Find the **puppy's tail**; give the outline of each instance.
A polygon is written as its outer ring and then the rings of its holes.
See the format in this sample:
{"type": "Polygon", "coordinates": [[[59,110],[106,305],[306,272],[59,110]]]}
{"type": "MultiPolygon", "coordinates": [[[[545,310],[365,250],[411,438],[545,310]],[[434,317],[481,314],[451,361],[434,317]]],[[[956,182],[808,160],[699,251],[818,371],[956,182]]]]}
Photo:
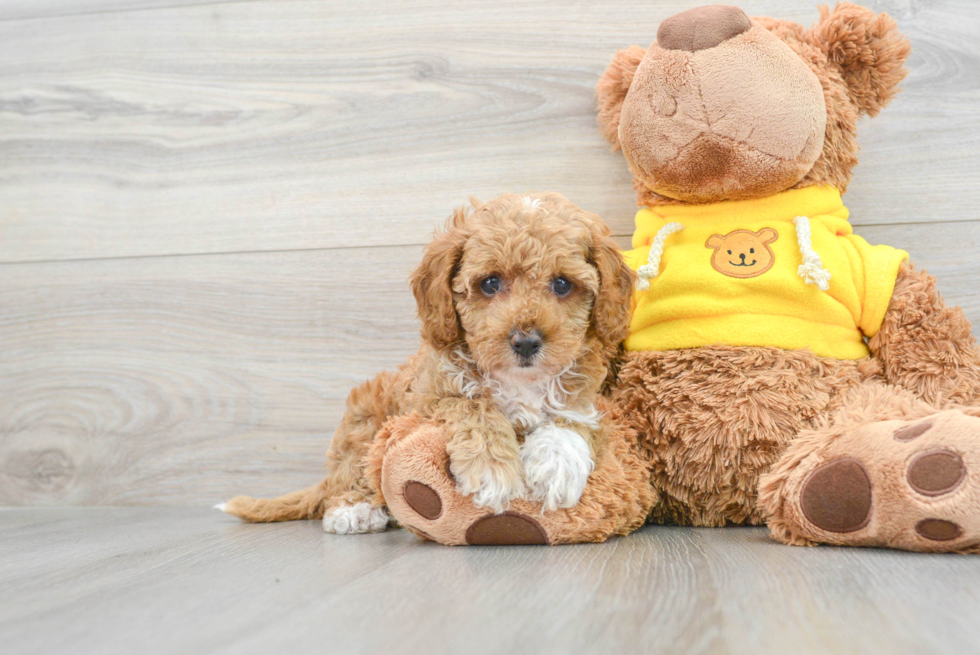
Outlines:
{"type": "Polygon", "coordinates": [[[271,499],[258,499],[246,496],[239,496],[214,507],[250,523],[273,522],[322,518],[328,494],[325,484],[321,483],[307,489],[293,492],[271,499]]]}

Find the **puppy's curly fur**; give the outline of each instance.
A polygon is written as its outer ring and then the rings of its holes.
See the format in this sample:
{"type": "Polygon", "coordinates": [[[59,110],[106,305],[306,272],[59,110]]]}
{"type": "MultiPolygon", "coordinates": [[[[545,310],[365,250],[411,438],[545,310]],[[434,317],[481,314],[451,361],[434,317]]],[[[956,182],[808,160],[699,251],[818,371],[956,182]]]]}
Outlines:
{"type": "Polygon", "coordinates": [[[365,456],[386,420],[411,413],[447,426],[450,470],[461,493],[473,496],[474,504],[502,512],[513,498],[524,497],[540,501],[546,511],[577,503],[599,448],[595,400],[608,375],[611,361],[626,333],[634,278],[600,217],[581,210],[557,193],[522,195],[507,194],[484,204],[475,203],[472,212],[458,209],[428,247],[410,279],[422,325],[422,347],[396,372],[386,372],[352,390],[345,415],[334,435],[327,456],[328,475],[319,485],[270,500],[236,497],[220,508],[251,523],[324,517],[324,526],[328,531],[347,533],[381,530],[387,523],[381,500],[365,479],[365,456]]]}

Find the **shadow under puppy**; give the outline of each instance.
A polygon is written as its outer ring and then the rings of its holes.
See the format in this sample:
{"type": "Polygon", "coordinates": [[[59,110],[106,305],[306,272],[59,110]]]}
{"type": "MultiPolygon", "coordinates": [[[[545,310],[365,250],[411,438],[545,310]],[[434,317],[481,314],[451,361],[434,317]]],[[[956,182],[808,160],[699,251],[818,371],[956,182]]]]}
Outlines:
{"type": "Polygon", "coordinates": [[[395,372],[386,372],[352,390],[327,454],[328,476],[317,486],[268,500],[239,496],[218,507],[249,522],[321,518],[326,532],[346,534],[382,531],[390,521],[384,505],[406,506],[432,522],[431,533],[415,529],[419,535],[447,543],[550,543],[601,540],[614,533],[626,533],[641,525],[653,500],[640,481],[649,471],[634,450],[635,438],[603,416],[596,404],[619,346],[627,331],[634,277],[600,217],[583,211],[556,193],[502,196],[468,211],[458,209],[428,247],[410,279],[422,325],[421,349],[395,372]],[[441,497],[456,496],[409,477],[444,479],[447,465],[456,491],[472,504],[469,513],[454,507],[455,524],[440,526],[441,497]],[[400,449],[398,469],[384,481],[384,454],[397,443],[400,449]],[[567,512],[582,500],[591,475],[601,486],[589,494],[580,516],[567,512]],[[437,469],[437,476],[411,469],[415,465],[437,469]],[[516,500],[521,506],[499,517],[516,500]]]}

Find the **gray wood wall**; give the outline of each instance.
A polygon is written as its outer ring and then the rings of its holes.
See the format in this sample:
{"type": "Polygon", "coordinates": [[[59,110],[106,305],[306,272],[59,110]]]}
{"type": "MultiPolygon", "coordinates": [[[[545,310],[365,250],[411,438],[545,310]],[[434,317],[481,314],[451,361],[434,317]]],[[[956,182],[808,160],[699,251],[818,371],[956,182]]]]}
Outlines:
{"type": "MultiPolygon", "coordinates": [[[[659,20],[698,2],[381,1],[277,0],[0,0],[0,504],[209,504],[239,492],[276,494],[314,482],[349,387],[380,369],[395,366],[418,345],[414,307],[405,280],[432,228],[471,194],[486,199],[504,191],[556,190],[607,219],[625,244],[635,209],[629,174],[620,155],[611,153],[594,128],[593,85],[616,48],[651,42],[659,20]]],[[[970,0],[888,0],[871,4],[894,15],[915,46],[904,92],[879,118],[862,123],[863,159],[846,199],[858,231],[871,241],[903,247],[940,280],[946,297],[979,321],[980,161],[980,4],[970,0]]],[[[770,14],[812,24],[818,12],[808,1],[743,2],[750,14],[770,14]]]]}

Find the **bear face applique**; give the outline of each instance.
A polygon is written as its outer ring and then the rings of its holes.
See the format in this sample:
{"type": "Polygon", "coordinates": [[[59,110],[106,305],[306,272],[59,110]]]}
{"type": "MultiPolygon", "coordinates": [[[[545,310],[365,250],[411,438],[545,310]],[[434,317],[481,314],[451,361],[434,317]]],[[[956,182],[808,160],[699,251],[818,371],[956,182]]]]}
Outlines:
{"type": "Polygon", "coordinates": [[[724,275],[735,278],[750,278],[758,276],[771,269],[775,261],[775,256],[769,244],[778,240],[778,233],[773,228],[764,228],[757,232],[745,229],[735,230],[724,235],[716,234],[708,238],[704,246],[714,250],[711,260],[712,267],[724,275]]]}

